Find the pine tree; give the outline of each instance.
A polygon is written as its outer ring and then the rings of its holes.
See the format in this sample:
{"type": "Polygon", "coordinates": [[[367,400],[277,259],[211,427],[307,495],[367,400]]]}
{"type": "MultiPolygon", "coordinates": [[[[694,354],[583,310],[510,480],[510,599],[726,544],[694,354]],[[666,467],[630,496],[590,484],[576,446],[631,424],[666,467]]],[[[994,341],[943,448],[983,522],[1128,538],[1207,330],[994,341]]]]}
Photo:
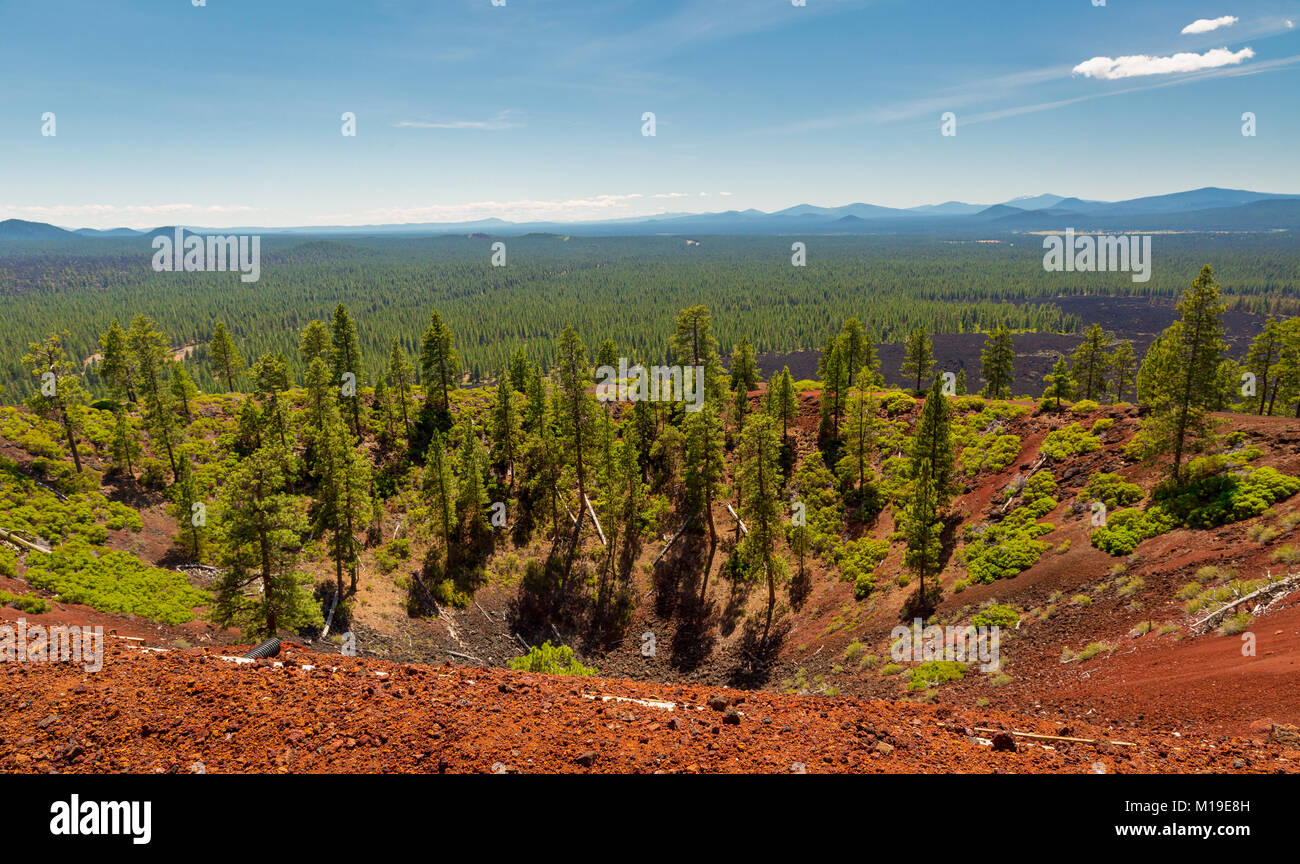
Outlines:
{"type": "Polygon", "coordinates": [[[1043,378],[1047,386],[1043,394],[1043,402],[1055,399],[1055,410],[1061,410],[1063,400],[1069,400],[1073,398],[1073,380],[1064,354],[1060,354],[1051,372],[1043,378]]]}
{"type": "Polygon", "coordinates": [[[699,411],[688,413],[684,425],[686,438],[685,477],[687,492],[686,502],[690,517],[704,516],[708,527],[711,547],[717,545],[717,532],[713,509],[714,502],[721,493],[725,469],[723,459],[724,434],[716,408],[707,402],[699,411]]]}
{"type": "Polygon", "coordinates": [[[99,339],[100,350],[102,357],[98,365],[98,375],[108,383],[114,394],[131,402],[136,402],[135,385],[136,369],[127,341],[127,335],[115,317],[109,328],[99,339]]]}
{"type": "Polygon", "coordinates": [[[431,313],[430,323],[423,336],[421,352],[421,370],[427,398],[434,408],[440,424],[449,422],[450,412],[449,393],[460,370],[459,357],[454,347],[454,336],[436,310],[431,313]]]}
{"type": "Polygon", "coordinates": [[[951,429],[951,407],[947,398],[942,393],[940,382],[936,380],[925,400],[914,438],[908,467],[911,484],[904,533],[908,543],[904,562],[919,577],[918,607],[927,613],[936,603],[942,549],[942,531],[945,512],[952,495],[955,475],[955,450],[951,429]],[[934,576],[934,591],[926,592],[926,576],[934,576]]]}
{"type": "Polygon", "coordinates": [[[981,376],[984,381],[983,395],[992,399],[1001,399],[1010,398],[1013,382],[1015,353],[1011,333],[1004,327],[999,327],[986,335],[985,345],[981,353],[981,376]]]}
{"type": "Polygon", "coordinates": [[[930,380],[934,373],[934,358],[932,344],[929,336],[924,329],[918,328],[909,335],[905,345],[905,357],[899,373],[907,380],[915,380],[915,392],[919,395],[923,390],[923,382],[930,380]]]}
{"type": "Polygon", "coordinates": [[[130,426],[126,413],[123,409],[117,408],[114,412],[115,418],[111,449],[113,466],[120,474],[123,470],[128,478],[134,481],[134,465],[140,454],[140,444],[134,431],[130,426]]]}
{"type": "Polygon", "coordinates": [[[846,386],[851,388],[855,380],[855,376],[865,360],[865,352],[867,340],[860,322],[857,318],[849,318],[843,324],[839,338],[841,343],[846,367],[848,373],[847,377],[846,386]]]}
{"type": "Polygon", "coordinates": [[[1246,360],[1246,367],[1255,377],[1256,390],[1258,397],[1258,415],[1263,415],[1273,388],[1273,380],[1277,375],[1278,368],[1283,346],[1283,329],[1273,317],[1269,317],[1261,331],[1252,342],[1246,360]]]}
{"type": "Polygon", "coordinates": [[[705,305],[697,305],[682,310],[677,317],[675,331],[670,341],[678,363],[684,366],[703,368],[705,398],[719,401],[723,396],[722,368],[717,349],[718,344],[712,333],[710,312],[705,305]]]}
{"type": "Polygon", "coordinates": [[[765,409],[781,426],[782,444],[788,443],[788,431],[790,424],[796,420],[798,415],[798,404],[793,379],[787,365],[769,384],[766,400],[765,409]]]}
{"type": "Polygon", "coordinates": [[[282,448],[288,448],[288,424],[282,396],[290,387],[290,379],[287,361],[283,355],[272,355],[268,354],[261,357],[251,370],[255,388],[254,393],[261,403],[262,415],[268,427],[277,437],[282,448]]]}
{"type": "Polygon", "coordinates": [[[730,359],[731,365],[731,387],[734,391],[747,393],[756,389],[761,377],[756,360],[755,351],[749,339],[745,337],[734,348],[730,359]]]}
{"type": "Polygon", "coordinates": [[[871,461],[877,446],[878,433],[876,415],[879,409],[879,401],[864,388],[859,387],[850,392],[844,438],[848,457],[853,461],[856,486],[860,491],[866,487],[869,474],[874,477],[871,461]]]}
{"type": "Polygon", "coordinates": [[[243,360],[224,322],[218,320],[208,350],[208,358],[213,376],[225,383],[227,392],[234,392],[234,381],[243,367],[243,360]]]}
{"type": "Polygon", "coordinates": [[[821,417],[820,435],[825,439],[837,440],[839,436],[839,422],[843,413],[845,396],[848,385],[848,369],[844,355],[844,347],[841,340],[836,339],[827,349],[819,363],[819,376],[822,384],[820,405],[821,417]]]}
{"type": "Polygon", "coordinates": [[[458,457],[456,506],[458,523],[465,529],[468,537],[475,538],[481,536],[487,529],[486,512],[488,500],[485,484],[485,459],[482,445],[472,422],[467,420],[463,429],[458,457]]]}
{"type": "Polygon", "coordinates": [[[1071,357],[1072,366],[1071,374],[1076,386],[1075,391],[1082,399],[1094,401],[1105,397],[1106,385],[1110,371],[1111,357],[1110,353],[1113,342],[1113,336],[1103,331],[1100,325],[1094,323],[1086,331],[1083,342],[1076,348],[1071,357]]]}
{"type": "Polygon", "coordinates": [[[210,613],[217,626],[237,626],[252,638],[259,638],[322,623],[320,610],[305,587],[310,579],[296,570],[302,537],[308,525],[295,497],[285,492],[284,465],[289,457],[264,446],[239,462],[227,477],[220,493],[221,510],[221,563],[226,569],[218,583],[210,613]],[[260,579],[261,591],[245,597],[245,587],[260,579]]]}
{"type": "Polygon", "coordinates": [[[350,573],[350,590],[355,594],[357,583],[357,571],[362,545],[357,538],[357,532],[371,515],[370,472],[368,461],[360,454],[347,428],[335,412],[330,412],[321,436],[322,441],[321,476],[317,491],[316,526],[322,537],[329,535],[329,553],[336,566],[336,596],[343,597],[343,572],[346,567],[350,573]]]}
{"type": "Polygon", "coordinates": [[[1183,457],[1189,445],[1205,437],[1210,431],[1208,411],[1217,399],[1218,388],[1216,383],[1224,350],[1221,316],[1224,310],[1211,267],[1206,264],[1190,288],[1184,292],[1177,307],[1181,317],[1153,343],[1139,373],[1139,395],[1152,409],[1144,428],[1156,452],[1173,451],[1172,479],[1175,484],[1181,482],[1183,457]]]}
{"type": "Polygon", "coordinates": [[[958,396],[964,396],[968,394],[968,386],[965,368],[961,367],[957,372],[955,384],[955,394],[958,396]]]}
{"type": "Polygon", "coordinates": [[[749,531],[742,544],[744,554],[757,574],[766,581],[768,589],[767,615],[762,640],[766,646],[773,617],[776,598],[776,584],[785,577],[784,562],[776,552],[776,541],[782,532],[781,508],[782,480],[779,465],[779,441],[772,417],[759,413],[750,416],[743,429],[739,446],[738,488],[741,514],[745,520],[749,531]]]}
{"type": "Polygon", "coordinates": [[[28,352],[21,360],[38,380],[37,390],[29,400],[29,405],[34,412],[60,424],[77,474],[82,474],[82,465],[78,445],[77,434],[80,429],[86,393],[63,347],[63,336],[52,334],[40,343],[29,343],[28,352]]]}
{"type": "Polygon", "coordinates": [[[331,336],[329,328],[320,320],[312,320],[305,326],[300,335],[299,348],[304,364],[310,365],[312,361],[319,358],[329,363],[331,355],[331,336]]]}
{"type": "Polygon", "coordinates": [[[515,392],[510,385],[508,376],[503,373],[499,378],[491,414],[492,428],[492,460],[502,482],[512,491],[515,484],[515,470],[521,438],[521,419],[515,392]]]}
{"type": "Polygon", "coordinates": [[[180,536],[189,548],[194,561],[200,560],[202,551],[202,539],[206,534],[205,520],[199,520],[195,505],[201,503],[203,499],[199,491],[190,460],[187,455],[182,454],[179,460],[180,475],[169,491],[169,496],[172,502],[180,536]]]}
{"type": "Polygon", "coordinates": [[[456,495],[456,487],[445,440],[439,431],[434,430],[425,458],[423,481],[424,496],[436,525],[439,527],[444,549],[444,562],[450,562],[451,533],[456,495]]]}
{"type": "Polygon", "coordinates": [[[180,407],[187,426],[191,422],[192,416],[189,405],[190,400],[197,395],[197,389],[192,379],[182,363],[173,363],[170,368],[169,389],[175,401],[180,407]]]}
{"type": "Polygon", "coordinates": [[[1123,402],[1127,393],[1131,390],[1135,379],[1135,373],[1137,365],[1132,343],[1128,339],[1118,343],[1110,359],[1110,365],[1115,402],[1123,402]]]}
{"type": "Polygon", "coordinates": [[[353,434],[357,437],[361,437],[359,388],[361,379],[361,355],[356,327],[344,305],[338,304],[333,315],[331,330],[331,348],[330,355],[333,375],[335,383],[340,386],[340,397],[346,406],[350,416],[353,434]],[[349,393],[342,389],[346,375],[351,375],[355,385],[349,393]]]}
{"type": "Polygon", "coordinates": [[[162,332],[158,330],[153,319],[147,316],[137,315],[132,321],[127,337],[127,344],[133,359],[136,373],[136,387],[143,401],[146,424],[155,445],[160,444],[167,454],[174,482],[178,477],[178,464],[175,452],[178,435],[175,425],[176,415],[170,391],[163,380],[163,373],[170,360],[170,352],[162,332]]]}
{"type": "Polygon", "coordinates": [[[524,393],[532,370],[532,365],[529,360],[525,348],[521,345],[515,351],[511,358],[509,366],[509,384],[517,392],[524,393]]]}
{"type": "Polygon", "coordinates": [[[558,409],[556,413],[557,424],[567,459],[573,464],[578,490],[578,515],[574,538],[574,550],[580,533],[587,494],[587,451],[594,437],[592,405],[591,397],[586,392],[591,383],[590,367],[585,347],[571,326],[562,332],[557,348],[555,374],[557,389],[556,396],[558,409]]]}
{"type": "Polygon", "coordinates": [[[402,421],[403,433],[408,446],[411,438],[411,428],[408,410],[413,375],[413,371],[399,340],[394,339],[390,352],[387,376],[388,384],[402,421]]]}

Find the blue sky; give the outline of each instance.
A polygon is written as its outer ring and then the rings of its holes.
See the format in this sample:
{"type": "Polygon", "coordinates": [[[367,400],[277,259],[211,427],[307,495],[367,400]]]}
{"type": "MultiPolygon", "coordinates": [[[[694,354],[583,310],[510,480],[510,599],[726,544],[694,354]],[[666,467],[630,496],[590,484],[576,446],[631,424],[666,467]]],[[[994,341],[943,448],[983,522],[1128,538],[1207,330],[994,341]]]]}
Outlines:
{"type": "Polygon", "coordinates": [[[542,0],[380,0],[211,0],[197,8],[188,0],[0,0],[0,214],[74,227],[359,224],[504,218],[581,220],[679,212],[865,202],[902,207],[953,200],[990,203],[1041,192],[1116,200],[1210,185],[1300,194],[1300,0],[1237,1],[1094,0],[810,0],[801,8],[786,0],[542,0]],[[940,135],[941,114],[956,114],[957,135],[940,135]],[[341,135],[341,113],[357,116],[356,137],[341,135]],[[55,112],[57,136],[41,136],[43,113],[55,112]],[[1243,137],[1241,114],[1256,114],[1257,136],[1243,137]],[[640,134],[647,110],[658,118],[655,137],[640,134]]]}

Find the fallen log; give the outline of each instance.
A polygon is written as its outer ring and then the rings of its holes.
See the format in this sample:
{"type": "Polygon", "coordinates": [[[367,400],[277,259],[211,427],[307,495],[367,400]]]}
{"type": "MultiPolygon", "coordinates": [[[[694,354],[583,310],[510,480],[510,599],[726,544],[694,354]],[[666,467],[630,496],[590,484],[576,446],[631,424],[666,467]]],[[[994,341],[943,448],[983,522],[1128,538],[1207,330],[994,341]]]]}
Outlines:
{"type": "Polygon", "coordinates": [[[31,551],[41,552],[45,554],[51,554],[51,549],[32,541],[27,540],[11,532],[4,529],[0,529],[0,538],[31,551]]]}
{"type": "Polygon", "coordinates": [[[657,565],[662,558],[682,535],[689,526],[694,520],[696,516],[693,515],[686,520],[673,537],[669,540],[667,544],[656,557],[652,563],[652,567],[657,565]]]}
{"type": "Polygon", "coordinates": [[[1202,632],[1211,628],[1228,615],[1234,608],[1254,598],[1272,598],[1281,593],[1288,593],[1300,579],[1300,575],[1292,575],[1274,582],[1271,578],[1271,572],[1266,571],[1266,577],[1270,580],[1269,584],[1255,591],[1227,603],[1191,625],[1192,632],[1202,632]]]}
{"type": "Polygon", "coordinates": [[[598,533],[602,545],[607,545],[606,539],[603,530],[595,513],[592,504],[584,492],[583,497],[589,513],[598,533]]]}
{"type": "Polygon", "coordinates": [[[997,734],[1005,732],[1014,736],[1040,740],[1047,740],[1096,745],[1102,743],[1117,746],[1133,747],[1138,745],[1132,742],[1117,741],[1101,739],[1089,739],[1061,736],[1057,736],[1011,730],[994,729],[985,727],[972,727],[973,731],[997,734]]]}
{"type": "Polygon", "coordinates": [[[729,512],[738,524],[742,532],[746,535],[748,534],[748,528],[730,503],[726,505],[729,512]]]}

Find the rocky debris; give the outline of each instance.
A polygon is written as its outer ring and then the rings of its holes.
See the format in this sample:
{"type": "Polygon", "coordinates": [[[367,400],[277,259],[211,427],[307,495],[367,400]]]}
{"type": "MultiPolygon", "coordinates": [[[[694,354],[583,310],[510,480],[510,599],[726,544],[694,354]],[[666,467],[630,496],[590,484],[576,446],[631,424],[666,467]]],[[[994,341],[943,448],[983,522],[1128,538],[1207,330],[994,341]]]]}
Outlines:
{"type": "Polygon", "coordinates": [[[997,732],[992,739],[992,749],[997,752],[1017,752],[1017,744],[1014,736],[1006,732],[997,732]]]}
{"type": "MultiPolygon", "coordinates": [[[[1261,739],[1125,728],[1129,748],[1020,742],[1015,752],[964,736],[978,726],[1049,736],[1062,730],[1060,720],[981,707],[977,715],[948,706],[734,690],[722,692],[708,686],[584,678],[578,686],[571,678],[458,666],[404,666],[372,658],[325,657],[295,651],[296,664],[258,666],[225,662],[199,651],[144,655],[112,644],[86,692],[74,692],[86,674],[75,664],[34,664],[22,675],[0,673],[0,772],[11,773],[435,773],[703,773],[946,772],[1089,773],[1103,751],[1111,773],[1300,772],[1300,746],[1261,739]],[[708,710],[715,695],[727,699],[722,709],[708,710]],[[626,703],[655,706],[628,711],[626,703]]],[[[1069,724],[1078,738],[1095,740],[1117,737],[1111,729],[1082,720],[1069,724]]],[[[1280,725],[1279,736],[1295,733],[1280,725]]]]}

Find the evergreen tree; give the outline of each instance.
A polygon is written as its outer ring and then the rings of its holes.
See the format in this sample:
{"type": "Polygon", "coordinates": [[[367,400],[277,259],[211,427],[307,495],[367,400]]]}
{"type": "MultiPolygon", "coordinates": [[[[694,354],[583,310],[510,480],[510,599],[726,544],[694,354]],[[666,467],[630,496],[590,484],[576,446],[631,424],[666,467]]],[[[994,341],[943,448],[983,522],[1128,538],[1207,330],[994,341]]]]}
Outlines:
{"type": "Polygon", "coordinates": [[[1110,370],[1113,336],[1103,331],[1100,325],[1094,323],[1086,331],[1083,342],[1076,348],[1071,357],[1072,366],[1071,374],[1076,386],[1075,391],[1081,399],[1096,400],[1104,398],[1110,370]]]}
{"type": "Polygon", "coordinates": [[[156,448],[159,444],[167,454],[174,482],[179,478],[179,469],[175,451],[178,435],[175,425],[176,416],[170,390],[163,378],[165,369],[170,360],[170,352],[165,338],[152,319],[138,314],[132,321],[127,337],[127,344],[134,361],[136,376],[136,388],[143,400],[146,425],[156,448]]]}
{"type": "Polygon", "coordinates": [[[361,379],[361,354],[356,327],[344,305],[339,303],[333,315],[331,330],[331,350],[330,355],[334,380],[340,388],[340,396],[347,408],[351,420],[352,432],[356,437],[361,438],[359,386],[361,379]],[[355,379],[355,386],[347,393],[343,388],[345,377],[349,373],[355,379]]]}
{"type": "Polygon", "coordinates": [[[923,382],[930,380],[934,373],[934,357],[931,339],[924,329],[918,328],[910,334],[905,344],[905,357],[899,373],[907,380],[913,380],[915,384],[915,392],[919,395],[922,391],[923,382]]]}
{"type": "Polygon", "coordinates": [[[459,356],[454,347],[454,336],[444,323],[436,309],[431,314],[430,323],[423,336],[421,352],[421,370],[427,398],[434,408],[440,424],[449,422],[450,413],[449,392],[460,372],[459,356]]]}
{"type": "Polygon", "coordinates": [[[992,399],[1003,399],[1010,398],[1013,384],[1013,372],[1015,353],[1011,333],[1004,327],[999,327],[986,335],[985,345],[981,353],[981,376],[984,381],[983,395],[992,399]]]}
{"type": "Polygon", "coordinates": [[[1172,478],[1175,484],[1181,482],[1183,457],[1189,445],[1205,437],[1212,430],[1207,411],[1217,399],[1217,379],[1224,350],[1221,316],[1224,310],[1211,267],[1207,264],[1177,304],[1180,318],[1153,343],[1139,373],[1139,395],[1150,407],[1152,412],[1143,426],[1155,452],[1173,452],[1172,478]]]}
{"type": "Polygon", "coordinates": [[[776,598],[776,584],[785,577],[784,563],[776,551],[776,541],[782,532],[781,510],[782,480],[779,465],[780,443],[772,417],[757,412],[749,417],[742,432],[739,448],[738,488],[741,514],[746,521],[749,532],[743,540],[741,552],[749,561],[753,572],[766,581],[768,589],[767,615],[762,640],[766,646],[773,617],[776,598]]]}
{"type": "Polygon", "coordinates": [[[268,427],[278,439],[282,448],[288,448],[288,424],[282,396],[291,387],[287,361],[283,355],[268,355],[260,358],[251,370],[255,388],[254,392],[261,405],[262,415],[268,427]]]}
{"type": "Polygon", "coordinates": [[[720,400],[723,394],[722,368],[717,349],[718,343],[712,334],[711,315],[706,306],[698,305],[681,310],[676,321],[676,327],[671,343],[677,362],[684,366],[702,367],[704,376],[704,390],[707,399],[720,400]]]}
{"type": "Polygon", "coordinates": [[[788,443],[788,431],[790,424],[796,420],[798,415],[798,404],[793,379],[787,365],[769,384],[766,400],[765,409],[781,426],[782,444],[788,443]]]}
{"type": "Polygon", "coordinates": [[[312,361],[319,358],[329,363],[331,356],[331,336],[329,328],[320,320],[311,320],[303,329],[300,336],[299,349],[305,364],[310,365],[312,361]]]}
{"type": "Polygon", "coordinates": [[[227,392],[234,392],[234,381],[243,367],[243,360],[224,322],[218,321],[208,348],[208,358],[213,376],[225,383],[227,392]]]}
{"type": "Polygon", "coordinates": [[[961,367],[956,374],[955,389],[956,396],[964,396],[968,394],[968,386],[965,368],[961,367]]]}
{"type": "Polygon", "coordinates": [[[192,416],[189,406],[189,401],[197,395],[197,388],[182,363],[175,363],[171,365],[169,380],[169,389],[176,403],[180,406],[186,425],[191,422],[192,416]]]}
{"type": "Polygon", "coordinates": [[[704,516],[708,527],[711,546],[717,545],[717,532],[713,508],[714,502],[721,493],[725,470],[723,459],[724,434],[716,408],[707,402],[699,411],[688,414],[685,421],[686,451],[684,471],[687,491],[686,504],[691,517],[704,516]]]}
{"type": "Polygon", "coordinates": [[[755,351],[749,339],[745,337],[734,347],[731,357],[731,387],[734,391],[746,393],[753,391],[761,380],[761,376],[756,361],[755,351]]]}
{"type": "Polygon", "coordinates": [[[948,400],[942,393],[940,382],[936,380],[925,400],[913,440],[909,468],[910,490],[904,530],[907,544],[904,562],[919,577],[918,607],[927,614],[937,602],[938,576],[941,568],[942,532],[945,512],[954,490],[955,468],[955,450],[951,429],[951,407],[948,400]],[[926,592],[926,576],[934,577],[934,591],[926,592]]]}
{"type": "Polygon", "coordinates": [[[387,376],[388,384],[392,394],[392,398],[396,403],[402,423],[404,437],[409,447],[411,432],[408,406],[410,399],[413,371],[399,340],[394,339],[390,352],[387,376]]]}
{"type": "Polygon", "coordinates": [[[350,591],[355,594],[357,585],[357,571],[362,545],[357,538],[357,532],[371,515],[372,503],[370,492],[371,477],[368,461],[358,450],[345,425],[334,411],[330,411],[322,436],[321,477],[317,492],[316,527],[322,537],[328,536],[329,554],[335,565],[336,577],[336,596],[342,598],[344,590],[343,573],[345,568],[350,572],[350,591]]]}
{"type": "Polygon", "coordinates": [[[134,465],[140,454],[140,445],[135,432],[131,427],[125,411],[118,407],[114,412],[115,417],[111,449],[113,466],[119,473],[124,471],[128,479],[134,480],[134,465]]]}
{"type": "Polygon", "coordinates": [[[180,475],[169,491],[179,531],[179,538],[189,549],[194,560],[201,560],[202,540],[206,533],[206,525],[198,517],[195,506],[204,500],[200,494],[189,457],[183,454],[179,458],[180,475]]]}
{"type": "Polygon", "coordinates": [[[458,523],[465,528],[468,536],[472,538],[481,536],[487,530],[486,510],[489,504],[485,484],[485,459],[482,445],[472,423],[468,419],[463,430],[458,458],[456,507],[458,523]]]}
{"type": "Polygon", "coordinates": [[[1118,343],[1110,359],[1110,365],[1114,398],[1115,402],[1123,402],[1127,393],[1131,390],[1135,379],[1135,373],[1137,365],[1132,343],[1126,339],[1118,343]]]}
{"type": "Polygon", "coordinates": [[[845,396],[847,391],[849,375],[844,353],[844,346],[842,340],[836,339],[827,349],[819,363],[819,375],[822,384],[820,405],[821,417],[820,435],[825,439],[837,440],[839,436],[839,422],[843,413],[845,396]]]}
{"type": "Polygon", "coordinates": [[[848,457],[852,460],[856,488],[863,490],[866,486],[869,476],[874,476],[871,461],[877,445],[878,436],[876,415],[879,409],[879,400],[873,396],[863,387],[859,387],[850,392],[844,438],[848,457]]]}
{"type": "Polygon", "coordinates": [[[1055,410],[1061,410],[1063,400],[1069,400],[1073,398],[1073,378],[1070,373],[1064,354],[1060,354],[1051,372],[1043,379],[1047,385],[1042,400],[1044,403],[1055,400],[1055,410]]]}
{"type": "Polygon", "coordinates": [[[100,350],[102,357],[98,365],[98,375],[108,383],[114,394],[131,402],[136,402],[135,385],[136,369],[128,344],[127,335],[115,317],[109,328],[99,339],[100,350]]]}
{"type": "Polygon", "coordinates": [[[237,626],[250,638],[261,638],[322,623],[320,610],[305,587],[309,579],[296,571],[302,536],[308,525],[295,497],[285,492],[284,466],[289,457],[264,446],[239,462],[229,474],[221,491],[220,560],[225,570],[216,587],[210,614],[217,626],[237,626]],[[262,591],[245,596],[245,587],[260,579],[262,591]]]}
{"type": "Polygon", "coordinates": [[[1274,378],[1276,378],[1283,347],[1283,329],[1273,317],[1269,317],[1261,331],[1252,342],[1246,360],[1246,369],[1255,376],[1256,392],[1258,396],[1258,414],[1262,416],[1265,412],[1271,394],[1274,390],[1274,378]]]}
{"type": "Polygon", "coordinates": [[[521,419],[515,392],[510,385],[508,375],[503,373],[499,378],[491,414],[492,430],[492,459],[501,481],[509,489],[513,489],[515,482],[515,470],[521,438],[521,419]]]}
{"type": "Polygon", "coordinates": [[[78,475],[83,471],[78,445],[77,435],[81,427],[86,393],[63,347],[63,336],[52,334],[40,343],[29,343],[28,352],[21,360],[38,380],[37,390],[29,400],[29,406],[37,414],[60,424],[66,443],[78,475]]]}
{"type": "Polygon", "coordinates": [[[557,389],[556,395],[557,403],[556,422],[566,457],[573,466],[577,484],[578,498],[578,518],[575,526],[574,549],[580,534],[587,493],[587,451],[594,437],[592,405],[591,397],[586,392],[591,383],[590,367],[585,347],[572,327],[566,327],[562,333],[557,348],[555,374],[557,389]]]}
{"type": "Polygon", "coordinates": [[[525,348],[520,345],[511,357],[509,368],[509,384],[517,392],[524,393],[532,370],[532,365],[529,360],[525,348]]]}
{"type": "Polygon", "coordinates": [[[450,562],[451,533],[456,495],[455,481],[451,468],[451,461],[444,438],[438,431],[434,430],[425,458],[423,481],[424,498],[430,509],[431,516],[439,528],[444,550],[444,562],[450,562]]]}
{"type": "Polygon", "coordinates": [[[855,375],[864,362],[867,340],[860,322],[857,318],[849,318],[843,323],[840,336],[847,374],[846,386],[850,388],[854,385],[855,375]]]}

